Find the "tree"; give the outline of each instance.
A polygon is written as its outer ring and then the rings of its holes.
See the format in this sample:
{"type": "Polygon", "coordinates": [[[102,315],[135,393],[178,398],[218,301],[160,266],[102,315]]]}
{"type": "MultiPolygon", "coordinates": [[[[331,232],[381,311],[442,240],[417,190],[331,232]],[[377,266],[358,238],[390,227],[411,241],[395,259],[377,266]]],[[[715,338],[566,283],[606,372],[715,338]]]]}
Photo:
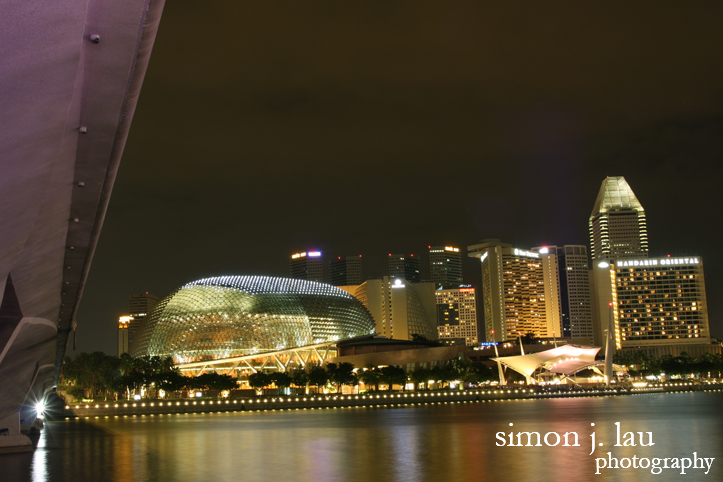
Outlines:
{"type": "Polygon", "coordinates": [[[299,367],[293,370],[289,373],[291,380],[292,385],[299,388],[306,388],[306,386],[309,382],[309,375],[304,369],[299,367]]]}
{"type": "Polygon", "coordinates": [[[248,376],[248,384],[258,392],[262,390],[265,387],[271,384],[272,380],[270,375],[264,372],[255,372],[248,376]]]}
{"type": "Polygon", "coordinates": [[[380,380],[388,384],[389,387],[388,390],[392,389],[393,384],[399,384],[404,391],[404,389],[408,378],[406,373],[402,367],[394,365],[387,366],[383,367],[382,366],[380,380]]]}
{"type": "Polygon", "coordinates": [[[324,367],[318,366],[313,366],[309,372],[309,383],[317,387],[317,394],[320,387],[323,387],[327,385],[329,378],[328,373],[324,367]]]}
{"type": "Polygon", "coordinates": [[[410,379],[414,384],[414,389],[418,390],[420,384],[424,383],[426,384],[430,379],[432,375],[430,370],[425,367],[418,367],[410,373],[410,379]]]}
{"type": "Polygon", "coordinates": [[[377,368],[371,365],[367,365],[363,371],[358,375],[359,379],[368,387],[373,386],[375,390],[378,390],[378,385],[380,381],[381,373],[377,368]]]}
{"type": "Polygon", "coordinates": [[[353,363],[343,362],[338,364],[332,363],[327,363],[326,368],[330,381],[335,384],[336,391],[340,393],[340,386],[356,384],[357,378],[353,371],[354,369],[353,363]]]}
{"type": "Polygon", "coordinates": [[[278,389],[282,390],[289,387],[292,382],[291,376],[286,372],[278,372],[270,375],[270,378],[278,389]]]}

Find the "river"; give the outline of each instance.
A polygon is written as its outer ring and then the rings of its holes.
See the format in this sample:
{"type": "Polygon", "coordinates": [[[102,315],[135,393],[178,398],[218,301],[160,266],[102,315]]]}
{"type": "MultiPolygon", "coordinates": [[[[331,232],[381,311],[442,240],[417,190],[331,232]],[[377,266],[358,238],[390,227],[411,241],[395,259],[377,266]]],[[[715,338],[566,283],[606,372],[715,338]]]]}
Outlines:
{"type": "Polygon", "coordinates": [[[723,392],[689,392],[683,393],[587,398],[456,403],[386,408],[354,408],[164,415],[120,418],[72,419],[47,422],[34,453],[0,455],[0,480],[41,482],[48,481],[92,482],[97,481],[363,481],[522,481],[723,480],[723,392]],[[541,446],[509,446],[509,432],[540,432],[541,446]],[[633,435],[636,446],[615,447],[619,430],[615,422],[619,422],[621,443],[633,435]],[[704,468],[681,469],[671,467],[695,462],[696,455],[704,468]],[[610,456],[630,468],[597,468],[612,462],[610,456]],[[593,431],[597,447],[591,456],[593,431]],[[657,459],[661,473],[652,474],[657,459]],[[578,434],[579,446],[574,446],[573,432],[578,434]],[[563,446],[565,432],[571,446],[563,446]],[[703,459],[715,458],[709,467],[703,459]]]}

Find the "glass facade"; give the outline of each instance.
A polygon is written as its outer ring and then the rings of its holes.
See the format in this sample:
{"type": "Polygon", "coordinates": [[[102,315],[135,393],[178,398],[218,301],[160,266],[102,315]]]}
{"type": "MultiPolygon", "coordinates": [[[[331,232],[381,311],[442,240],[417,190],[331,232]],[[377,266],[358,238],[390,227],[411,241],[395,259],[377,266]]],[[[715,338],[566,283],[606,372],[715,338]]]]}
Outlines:
{"type": "Polygon", "coordinates": [[[218,359],[233,356],[240,356],[334,341],[374,333],[374,321],[365,307],[355,298],[343,290],[318,282],[294,279],[257,276],[228,276],[203,279],[189,283],[159,301],[143,328],[135,355],[171,356],[179,363],[218,359]]]}

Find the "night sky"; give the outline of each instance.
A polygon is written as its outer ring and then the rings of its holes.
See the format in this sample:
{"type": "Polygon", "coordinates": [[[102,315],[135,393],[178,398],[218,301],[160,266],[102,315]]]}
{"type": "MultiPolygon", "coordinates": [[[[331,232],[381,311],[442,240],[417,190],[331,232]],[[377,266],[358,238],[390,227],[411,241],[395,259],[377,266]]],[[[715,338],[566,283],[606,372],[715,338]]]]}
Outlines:
{"type": "MultiPolygon", "coordinates": [[[[721,191],[723,168],[723,4],[719,2],[557,2],[553,4],[484,2],[263,2],[171,0],[166,7],[78,316],[78,350],[116,352],[117,317],[127,312],[128,294],[147,291],[161,296],[197,278],[227,274],[288,276],[290,253],[320,248],[326,256],[363,255],[368,278],[385,274],[387,253],[423,253],[428,245],[451,244],[464,247],[492,237],[525,248],[549,244],[588,244],[588,219],[604,176],[625,176],[647,212],[650,256],[697,254],[704,258],[712,334],[723,337],[721,191]]],[[[470,282],[479,281],[478,264],[468,260],[464,271],[470,282]]]]}

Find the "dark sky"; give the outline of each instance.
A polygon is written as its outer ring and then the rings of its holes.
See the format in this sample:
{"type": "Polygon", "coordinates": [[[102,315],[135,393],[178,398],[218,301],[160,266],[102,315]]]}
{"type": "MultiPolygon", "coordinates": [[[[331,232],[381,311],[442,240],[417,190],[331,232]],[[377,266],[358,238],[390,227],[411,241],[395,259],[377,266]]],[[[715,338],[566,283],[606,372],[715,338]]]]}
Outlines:
{"type": "MultiPolygon", "coordinates": [[[[719,2],[557,2],[553,4],[492,2],[260,2],[168,0],[78,316],[78,350],[116,352],[116,319],[127,310],[128,294],[145,291],[163,295],[191,280],[221,274],[259,274],[287,276],[290,253],[316,248],[331,256],[363,254],[368,276],[381,276],[388,252],[422,252],[430,243],[466,246],[492,236],[524,248],[548,244],[588,244],[587,222],[604,176],[625,176],[647,212],[651,256],[697,254],[704,258],[712,333],[723,336],[721,195],[723,167],[723,4],[719,2]]],[[[477,265],[469,261],[465,274],[477,280],[477,265]]]]}

